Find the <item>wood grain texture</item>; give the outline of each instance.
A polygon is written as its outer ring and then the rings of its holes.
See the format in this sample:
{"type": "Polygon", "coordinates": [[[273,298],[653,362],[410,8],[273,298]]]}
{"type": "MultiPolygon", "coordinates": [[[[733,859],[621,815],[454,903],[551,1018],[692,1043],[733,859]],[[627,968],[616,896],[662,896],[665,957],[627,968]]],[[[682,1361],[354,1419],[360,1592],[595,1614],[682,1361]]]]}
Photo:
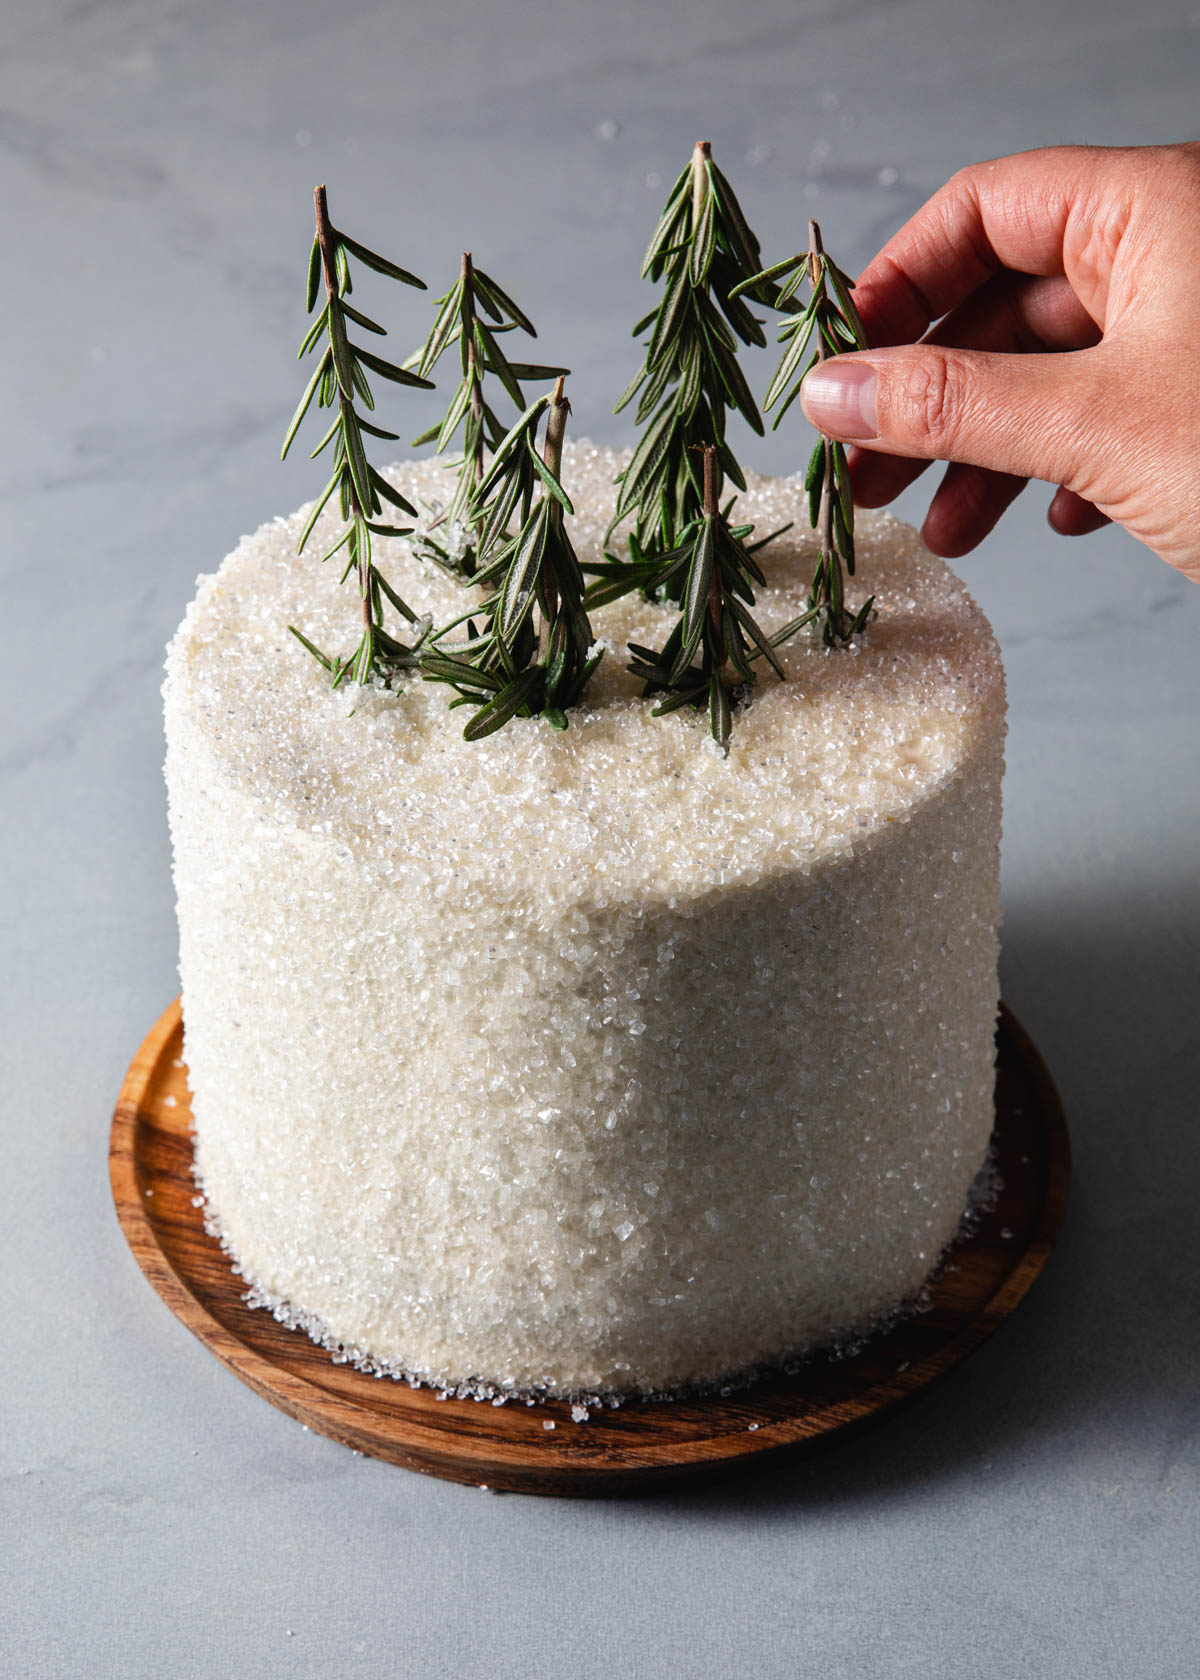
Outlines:
{"type": "Polygon", "coordinates": [[[1011,1314],[1044,1266],[1061,1223],[1069,1182],[1069,1145],[1061,1103],[1035,1048],[1009,1011],[1002,1009],[998,1038],[996,1146],[1003,1185],[996,1207],[953,1247],[931,1284],[931,1306],[876,1334],[853,1358],[812,1358],[797,1375],[773,1377],[727,1395],[624,1404],[576,1425],[565,1402],[495,1405],[467,1400],[438,1401],[433,1391],[364,1375],[242,1301],[245,1285],[204,1227],[191,1172],[190,1102],[183,1059],[179,1000],[156,1023],[129,1067],[111,1128],[110,1171],[116,1210],[135,1259],[161,1298],[222,1362],[257,1393],[311,1428],[357,1450],[429,1474],[509,1491],[564,1495],[624,1494],[761,1465],[783,1454],[814,1449],[903,1405],[970,1354],[1011,1314]]]}

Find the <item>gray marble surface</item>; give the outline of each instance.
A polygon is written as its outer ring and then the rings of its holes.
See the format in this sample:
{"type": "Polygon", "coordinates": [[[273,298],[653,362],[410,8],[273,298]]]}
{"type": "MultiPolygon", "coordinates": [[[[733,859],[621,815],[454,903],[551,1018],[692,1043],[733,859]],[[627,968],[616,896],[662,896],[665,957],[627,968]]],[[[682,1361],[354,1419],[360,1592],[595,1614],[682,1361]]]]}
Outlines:
{"type": "MultiPolygon", "coordinates": [[[[5,692],[0,728],[5,1007],[0,1238],[0,1671],[13,1676],[525,1675],[656,1676],[1184,1677],[1200,1668],[1200,1257],[1196,1232],[1200,882],[1197,873],[1200,594],[1116,532],[1071,545],[1048,533],[1040,488],[961,569],[997,627],[1011,675],[1012,731],[1007,791],[1005,989],[1057,1074],[1075,1133],[1076,1183],[1064,1239],[1047,1276],[1005,1332],[914,1410],[822,1460],[709,1491],[620,1505],[541,1502],[443,1485],[355,1457],[287,1420],[228,1376],[156,1301],[128,1255],[109,1206],[105,1162],[109,1111],[130,1053],[176,987],[158,700],[162,649],[193,588],[243,531],[312,493],[311,467],[277,465],[279,433],[294,400],[310,188],[324,178],[340,219],[437,282],[466,242],[537,314],[547,355],[571,361],[577,429],[609,441],[630,435],[608,409],[633,366],[628,326],[645,305],[635,267],[663,190],[698,135],[710,136],[771,252],[792,248],[813,209],[845,263],[857,264],[960,163],[1053,140],[1145,142],[1194,134],[1200,15],[1193,4],[899,3],[558,3],[181,0],[9,0],[0,17],[0,179],[6,232],[3,433],[5,692]]],[[[802,427],[745,453],[768,471],[795,465],[802,427]]],[[[427,304],[390,298],[401,340],[423,334],[427,304]]]]}

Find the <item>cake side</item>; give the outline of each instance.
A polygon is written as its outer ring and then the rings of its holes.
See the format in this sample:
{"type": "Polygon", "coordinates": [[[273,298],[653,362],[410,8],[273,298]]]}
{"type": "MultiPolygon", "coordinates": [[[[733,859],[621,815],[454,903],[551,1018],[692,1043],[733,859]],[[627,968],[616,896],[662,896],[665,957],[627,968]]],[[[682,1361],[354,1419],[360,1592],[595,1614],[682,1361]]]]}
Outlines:
{"type": "MultiPolygon", "coordinates": [[[[867,1325],[918,1288],[956,1227],[991,1129],[1003,683],[991,633],[958,582],[895,521],[869,521],[861,587],[879,593],[880,615],[858,652],[788,649],[789,685],[766,684],[738,720],[728,762],[706,750],[697,719],[651,719],[616,658],[565,737],[532,720],[472,747],[433,685],[409,684],[401,694],[336,694],[280,626],[328,611],[310,563],[289,558],[294,520],[263,528],[204,586],[172,648],[166,696],[186,1029],[202,1183],[231,1252],[261,1294],[380,1364],[442,1383],[572,1391],[667,1389],[786,1358],[842,1329],[867,1325]],[[493,844],[484,848],[475,825],[486,796],[493,844]]],[[[580,550],[596,543],[618,457],[578,445],[567,463],[580,550]]],[[[799,610],[810,554],[781,540],[767,626],[799,610]]],[[[652,639],[670,614],[645,603],[619,603],[596,620],[605,640],[652,639]]],[[[423,572],[398,542],[393,559],[407,599],[422,607],[455,585],[423,572]]],[[[796,498],[795,481],[755,481],[745,502],[761,526],[796,498]]],[[[409,491],[427,465],[397,472],[409,491]]]]}

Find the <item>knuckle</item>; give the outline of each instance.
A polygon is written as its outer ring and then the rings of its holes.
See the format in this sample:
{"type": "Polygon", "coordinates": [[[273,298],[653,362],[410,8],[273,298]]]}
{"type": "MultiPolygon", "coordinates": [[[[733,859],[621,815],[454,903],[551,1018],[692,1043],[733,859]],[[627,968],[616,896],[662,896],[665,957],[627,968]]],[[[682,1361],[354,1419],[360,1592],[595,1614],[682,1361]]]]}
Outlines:
{"type": "Polygon", "coordinates": [[[1170,198],[1190,215],[1194,216],[1200,206],[1200,142],[1190,142],[1171,148],[1170,160],[1171,168],[1171,186],[1168,190],[1170,198]]]}
{"type": "Polygon", "coordinates": [[[1200,141],[1186,141],[1164,147],[1165,157],[1176,175],[1182,180],[1200,186],[1200,141]]]}
{"type": "Polygon", "coordinates": [[[894,401],[894,416],[907,439],[925,453],[938,458],[952,453],[965,402],[962,376],[950,359],[942,356],[925,356],[911,366],[899,382],[894,401]]]}
{"type": "Polygon", "coordinates": [[[959,167],[949,178],[946,184],[947,193],[952,195],[961,196],[974,193],[978,174],[978,166],[973,164],[959,167]]]}

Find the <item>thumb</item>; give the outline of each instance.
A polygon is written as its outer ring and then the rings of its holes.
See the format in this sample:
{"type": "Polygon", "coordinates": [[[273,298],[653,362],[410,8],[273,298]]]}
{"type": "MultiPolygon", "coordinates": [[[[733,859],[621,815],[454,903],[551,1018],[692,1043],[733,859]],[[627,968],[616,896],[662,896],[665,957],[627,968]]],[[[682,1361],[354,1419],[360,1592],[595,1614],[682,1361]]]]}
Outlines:
{"type": "Polygon", "coordinates": [[[1001,354],[921,344],[840,355],[815,366],[803,380],[799,399],[811,424],[834,438],[903,457],[952,460],[1019,477],[1034,477],[1082,490],[1102,453],[1106,405],[1096,349],[1059,354],[1001,354]]]}

